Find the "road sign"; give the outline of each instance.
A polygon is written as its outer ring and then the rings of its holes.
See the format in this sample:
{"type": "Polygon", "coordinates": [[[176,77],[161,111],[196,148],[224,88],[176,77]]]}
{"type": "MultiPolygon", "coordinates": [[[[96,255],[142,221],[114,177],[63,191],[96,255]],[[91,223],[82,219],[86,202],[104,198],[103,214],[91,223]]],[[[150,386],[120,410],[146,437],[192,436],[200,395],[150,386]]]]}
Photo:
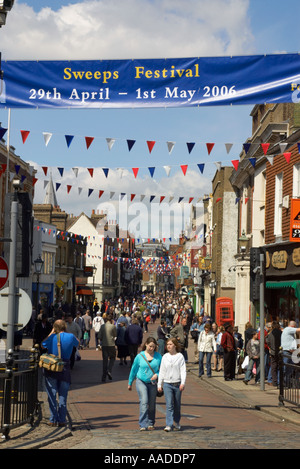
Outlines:
{"type": "MultiPolygon", "coordinates": [[[[17,287],[16,292],[16,305],[15,312],[16,310],[15,319],[14,330],[20,330],[24,328],[28,323],[31,317],[32,313],[32,303],[30,298],[28,294],[23,290],[17,287]]],[[[5,330],[6,332],[8,325],[8,309],[9,287],[0,290],[0,329],[5,330]]]]}
{"type": "Polygon", "coordinates": [[[3,257],[0,257],[0,288],[3,288],[7,281],[8,277],[8,267],[6,262],[3,257]]]}

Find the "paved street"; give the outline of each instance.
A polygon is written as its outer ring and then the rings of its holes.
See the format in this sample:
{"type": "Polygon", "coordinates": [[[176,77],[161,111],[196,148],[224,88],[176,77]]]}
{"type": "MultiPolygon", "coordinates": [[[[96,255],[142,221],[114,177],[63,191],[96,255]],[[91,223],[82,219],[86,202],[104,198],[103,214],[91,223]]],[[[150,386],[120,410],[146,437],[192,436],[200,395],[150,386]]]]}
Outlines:
{"type": "MultiPolygon", "coordinates": [[[[295,449],[300,447],[300,436],[298,427],[250,407],[251,401],[247,402],[247,393],[256,393],[266,395],[253,384],[246,387],[242,382],[242,377],[236,384],[236,389],[232,388],[228,393],[221,392],[217,384],[224,386],[223,373],[215,373],[213,378],[199,379],[197,366],[189,362],[187,382],[182,401],[182,431],[169,433],[163,431],[165,424],[165,405],[164,398],[157,399],[156,429],[152,432],[140,432],[138,426],[138,397],[134,386],[131,392],[127,390],[127,381],[129,373],[129,366],[120,366],[117,358],[113,372],[113,380],[101,383],[102,352],[91,349],[82,351],[82,360],[76,363],[73,373],[73,383],[69,401],[71,416],[74,420],[74,430],[77,425],[90,429],[74,444],[66,439],[63,444],[75,449],[86,449],[99,448],[108,450],[125,449],[201,449],[226,448],[231,449],[248,448],[286,448],[295,449]]],[[[271,397],[269,403],[277,406],[278,390],[265,390],[271,397]]],[[[190,342],[189,358],[193,358],[192,349],[194,343],[190,342]]],[[[155,331],[157,326],[150,325],[150,330],[155,331]]]]}
{"type": "MultiPolygon", "coordinates": [[[[90,449],[103,449],[103,456],[111,457],[112,452],[127,451],[132,455],[137,450],[188,450],[211,449],[298,449],[300,445],[300,411],[289,406],[278,408],[278,390],[267,386],[264,392],[258,386],[251,383],[247,386],[243,385],[242,378],[225,384],[222,373],[213,372],[213,378],[199,379],[197,365],[189,362],[187,382],[182,401],[182,431],[167,433],[163,431],[165,424],[165,403],[164,398],[157,399],[156,429],[151,432],[140,432],[138,427],[138,397],[134,386],[130,393],[127,388],[129,366],[120,366],[117,358],[113,371],[113,380],[101,383],[102,369],[102,353],[94,348],[92,339],[91,348],[81,352],[82,360],[76,363],[72,373],[72,387],[69,394],[68,407],[72,425],[71,429],[52,428],[45,425],[49,414],[46,394],[41,392],[43,417],[35,429],[26,428],[11,431],[11,440],[2,443],[0,448],[90,449]]],[[[193,358],[191,341],[189,353],[191,362],[193,358]]],[[[157,327],[151,325],[150,330],[155,331],[157,327]]]]}

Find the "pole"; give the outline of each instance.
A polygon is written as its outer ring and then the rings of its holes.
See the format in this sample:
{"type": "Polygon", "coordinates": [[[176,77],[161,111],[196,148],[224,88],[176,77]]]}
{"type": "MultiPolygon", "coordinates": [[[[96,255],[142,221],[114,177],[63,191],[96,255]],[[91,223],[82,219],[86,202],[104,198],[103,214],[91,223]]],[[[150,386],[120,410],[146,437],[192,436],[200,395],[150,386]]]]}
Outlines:
{"type": "Polygon", "coordinates": [[[265,372],[264,351],[264,326],[265,328],[264,319],[264,254],[260,252],[260,388],[263,392],[265,389],[265,372]]]}
{"type": "Polygon", "coordinates": [[[11,110],[9,107],[8,112],[8,122],[7,141],[7,158],[6,177],[6,194],[8,193],[9,187],[9,171],[10,153],[10,137],[11,119],[11,110]]]}
{"type": "Polygon", "coordinates": [[[9,282],[8,305],[8,310],[7,343],[7,352],[14,349],[14,334],[16,319],[16,259],[17,237],[17,227],[18,211],[17,190],[14,194],[14,199],[11,206],[11,241],[10,248],[9,271],[9,282]]]}

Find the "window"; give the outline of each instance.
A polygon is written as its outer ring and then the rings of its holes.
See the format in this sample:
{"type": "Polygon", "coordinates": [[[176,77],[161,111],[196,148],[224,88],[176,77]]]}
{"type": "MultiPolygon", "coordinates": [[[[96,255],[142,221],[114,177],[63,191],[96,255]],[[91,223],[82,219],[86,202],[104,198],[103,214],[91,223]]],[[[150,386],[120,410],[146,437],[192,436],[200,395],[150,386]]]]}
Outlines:
{"type": "Polygon", "coordinates": [[[282,233],[282,211],[283,189],[283,173],[281,173],[276,175],[275,180],[275,200],[274,221],[274,235],[277,237],[281,237],[282,233]]]}
{"type": "Polygon", "coordinates": [[[293,165],[293,197],[300,197],[300,163],[293,165]]]}

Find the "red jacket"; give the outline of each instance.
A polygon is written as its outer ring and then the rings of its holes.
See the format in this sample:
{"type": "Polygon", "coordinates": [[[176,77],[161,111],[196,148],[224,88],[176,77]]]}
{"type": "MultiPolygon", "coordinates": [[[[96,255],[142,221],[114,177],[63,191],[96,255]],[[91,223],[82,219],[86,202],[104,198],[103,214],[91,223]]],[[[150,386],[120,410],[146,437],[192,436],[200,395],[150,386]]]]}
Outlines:
{"type": "Polygon", "coordinates": [[[222,333],[221,341],[221,345],[226,352],[234,351],[236,348],[235,340],[232,334],[231,335],[228,331],[224,331],[226,332],[222,333]]]}

